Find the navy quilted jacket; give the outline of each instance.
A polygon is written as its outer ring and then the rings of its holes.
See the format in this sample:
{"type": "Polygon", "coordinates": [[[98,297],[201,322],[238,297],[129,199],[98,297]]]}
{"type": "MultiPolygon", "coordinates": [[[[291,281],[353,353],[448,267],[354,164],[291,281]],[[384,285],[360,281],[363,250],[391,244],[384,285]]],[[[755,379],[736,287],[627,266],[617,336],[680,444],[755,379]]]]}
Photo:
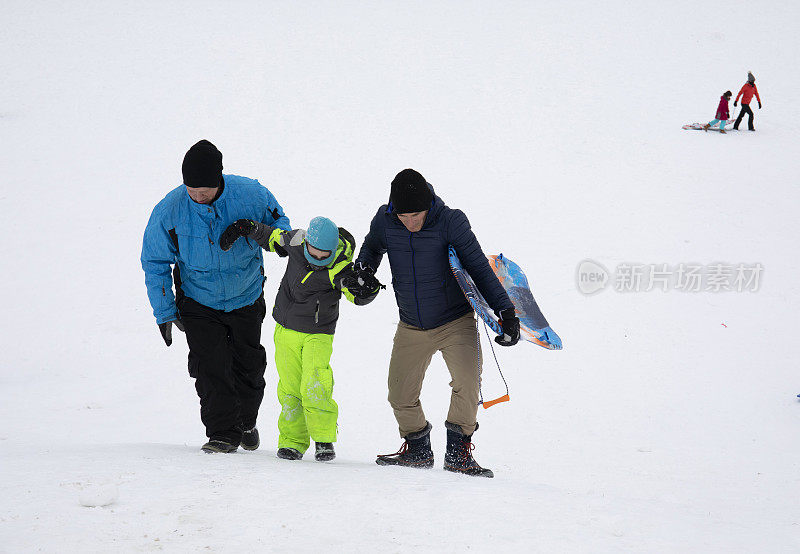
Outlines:
{"type": "Polygon", "coordinates": [[[491,307],[498,312],[514,306],[490,266],[472,230],[465,214],[460,210],[448,208],[439,197],[434,195],[434,200],[421,230],[414,233],[409,232],[394,213],[391,204],[381,206],[371,222],[371,226],[356,260],[377,270],[384,253],[388,253],[392,276],[392,283],[402,322],[424,329],[432,329],[457,319],[472,310],[451,271],[448,259],[448,246],[453,245],[462,263],[491,307]]]}

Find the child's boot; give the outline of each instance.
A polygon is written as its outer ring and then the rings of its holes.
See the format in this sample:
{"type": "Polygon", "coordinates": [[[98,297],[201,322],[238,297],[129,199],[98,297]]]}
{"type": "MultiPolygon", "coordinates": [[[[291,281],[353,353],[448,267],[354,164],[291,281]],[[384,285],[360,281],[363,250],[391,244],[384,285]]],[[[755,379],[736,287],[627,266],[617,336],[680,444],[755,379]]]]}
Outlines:
{"type": "Polygon", "coordinates": [[[334,459],[336,455],[335,454],[333,443],[316,442],[315,445],[315,461],[330,461],[334,459]]]}
{"type": "Polygon", "coordinates": [[[299,460],[303,458],[303,453],[293,448],[279,448],[277,452],[277,457],[282,459],[291,460],[299,460]]]}

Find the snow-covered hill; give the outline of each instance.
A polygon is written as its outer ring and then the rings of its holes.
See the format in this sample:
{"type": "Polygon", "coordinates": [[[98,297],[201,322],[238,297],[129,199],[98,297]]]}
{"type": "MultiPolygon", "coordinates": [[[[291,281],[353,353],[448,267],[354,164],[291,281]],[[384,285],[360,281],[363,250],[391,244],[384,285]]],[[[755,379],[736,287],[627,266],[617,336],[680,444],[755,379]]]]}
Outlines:
{"type": "MultiPolygon", "coordinates": [[[[225,3],[211,2],[68,3],[6,1],[0,38],[0,161],[5,222],[1,246],[4,299],[0,371],[0,552],[216,551],[453,552],[490,549],[517,552],[797,552],[800,548],[800,410],[795,327],[800,301],[796,216],[800,201],[794,93],[799,90],[800,8],[795,2],[704,4],[693,2],[385,2],[225,3]],[[226,171],[257,178],[274,192],[297,227],[324,214],[362,238],[396,171],[412,166],[428,178],[448,204],[465,210],[486,252],[503,252],[525,267],[543,311],[564,341],[564,351],[552,352],[527,344],[496,351],[511,389],[511,402],[480,411],[475,458],[497,474],[492,480],[462,478],[441,471],[449,377],[440,357],[430,367],[421,400],[432,423],[437,470],[419,471],[377,467],[373,458],[401,445],[386,394],[386,371],[398,311],[388,290],[367,308],[344,307],[334,346],[335,395],[341,410],[337,461],[288,463],[276,458],[276,374],[270,358],[261,419],[262,449],[221,457],[200,454],[204,436],[182,335],[165,349],[148,306],[139,259],[142,233],[151,209],[181,179],[180,162],[188,146],[205,137],[222,149],[226,171]],[[615,272],[622,264],[763,266],[756,292],[616,292],[581,295],[576,285],[576,267],[587,258],[615,272]],[[756,133],[714,134],[681,130],[681,124],[712,119],[721,93],[742,86],[748,69],[755,73],[764,108],[756,111],[756,133]],[[78,499],[99,487],[119,498],[105,508],[83,508],[78,499]]],[[[505,391],[487,349],[484,388],[487,397],[505,391]]],[[[267,301],[273,299],[285,261],[267,257],[267,301]]],[[[262,336],[271,356],[272,321],[266,320],[262,336]]]]}

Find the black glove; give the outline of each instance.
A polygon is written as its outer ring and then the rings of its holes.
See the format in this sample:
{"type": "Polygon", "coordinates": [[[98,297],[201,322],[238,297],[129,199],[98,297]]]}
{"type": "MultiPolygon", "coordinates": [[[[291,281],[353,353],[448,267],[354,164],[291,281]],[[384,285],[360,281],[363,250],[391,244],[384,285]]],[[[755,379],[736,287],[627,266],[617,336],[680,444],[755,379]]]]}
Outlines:
{"type": "Polygon", "coordinates": [[[762,107],[762,105],[760,101],[759,100],[758,105],[759,109],[763,108],[762,107]]]}
{"type": "Polygon", "coordinates": [[[224,252],[230,249],[239,237],[246,237],[256,230],[258,224],[252,220],[246,219],[239,219],[227,227],[221,236],[219,242],[220,247],[224,252]]]}
{"type": "Polygon", "coordinates": [[[737,106],[737,102],[735,101],[733,105],[734,105],[735,108],[737,106]]]}
{"type": "Polygon", "coordinates": [[[516,317],[514,308],[509,308],[499,313],[500,322],[503,333],[502,335],[495,337],[494,341],[503,346],[513,346],[519,341],[520,335],[520,323],[518,318],[516,317]]]}
{"type": "Polygon", "coordinates": [[[280,257],[284,257],[288,256],[288,252],[281,246],[276,244],[272,247],[274,248],[274,252],[280,257]]]}
{"type": "Polygon", "coordinates": [[[175,318],[177,319],[166,322],[158,324],[159,329],[162,336],[165,342],[168,347],[172,344],[172,326],[173,322],[180,331],[185,332],[185,328],[180,318],[175,318]]]}
{"type": "Polygon", "coordinates": [[[367,298],[373,295],[380,289],[386,289],[385,285],[382,285],[374,275],[375,270],[370,267],[359,262],[354,263],[351,271],[347,275],[342,278],[342,287],[347,288],[355,298],[367,298]]]}

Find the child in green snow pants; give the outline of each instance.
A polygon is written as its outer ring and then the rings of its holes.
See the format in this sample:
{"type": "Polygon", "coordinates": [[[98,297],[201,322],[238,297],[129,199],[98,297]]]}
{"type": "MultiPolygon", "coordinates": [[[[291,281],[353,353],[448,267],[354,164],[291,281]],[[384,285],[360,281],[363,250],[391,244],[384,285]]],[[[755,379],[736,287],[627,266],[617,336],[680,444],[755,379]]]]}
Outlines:
{"type": "Polygon", "coordinates": [[[287,231],[245,219],[235,221],[220,237],[220,246],[225,250],[250,247],[240,237],[252,239],[261,247],[289,259],[276,297],[272,315],[276,322],[274,337],[276,366],[279,376],[277,395],[282,408],[278,423],[279,431],[278,458],[300,460],[310,445],[310,439],[315,441],[315,460],[330,461],[335,457],[333,445],[337,438],[338,406],[332,397],[333,377],[330,362],[334,335],[339,315],[339,303],[343,295],[354,304],[360,306],[370,303],[378,293],[381,283],[356,279],[352,263],[355,241],[350,233],[323,217],[316,217],[310,221],[308,230],[298,229],[287,231]]]}
{"type": "Polygon", "coordinates": [[[279,437],[278,448],[293,448],[302,453],[308,449],[311,437],[315,442],[336,443],[338,407],[332,396],[334,380],[330,362],[334,335],[318,333],[313,334],[294,331],[276,323],[274,335],[275,360],[279,378],[277,394],[282,409],[278,419],[279,437]]]}

